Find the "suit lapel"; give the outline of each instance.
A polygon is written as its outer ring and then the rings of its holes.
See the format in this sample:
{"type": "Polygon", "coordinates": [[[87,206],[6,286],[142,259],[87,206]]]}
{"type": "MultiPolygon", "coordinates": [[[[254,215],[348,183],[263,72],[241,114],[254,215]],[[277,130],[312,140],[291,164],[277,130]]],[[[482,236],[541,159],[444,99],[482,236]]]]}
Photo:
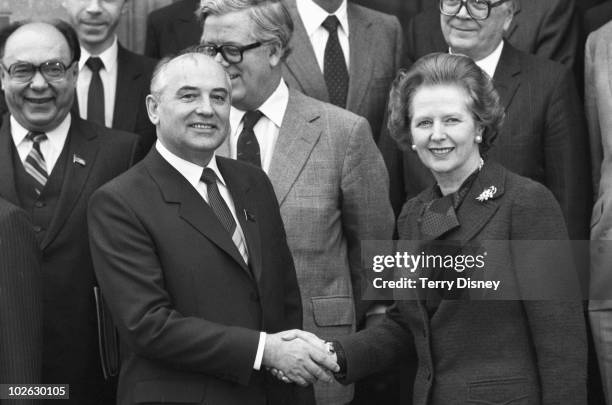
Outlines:
{"type": "Polygon", "coordinates": [[[506,40],[493,78],[494,86],[500,96],[500,101],[506,111],[507,111],[517,90],[521,83],[520,76],[521,69],[518,52],[506,40]]]}
{"type": "Polygon", "coordinates": [[[134,110],[141,101],[139,98],[140,94],[135,90],[136,86],[132,85],[142,76],[142,72],[138,71],[134,63],[130,61],[130,54],[119,43],[117,62],[117,74],[115,104],[113,115],[113,128],[135,128],[136,116],[134,110]]]}
{"type": "Polygon", "coordinates": [[[303,23],[297,9],[295,0],[287,0],[286,4],[294,23],[294,30],[290,46],[292,51],[285,61],[285,65],[290,73],[299,84],[304,93],[308,94],[317,99],[327,102],[329,102],[329,97],[323,74],[319,66],[311,43],[303,23]]]}
{"type": "Polygon", "coordinates": [[[0,195],[12,203],[19,206],[21,205],[17,193],[15,185],[15,176],[13,164],[12,147],[12,139],[10,125],[10,114],[4,114],[2,125],[0,129],[0,172],[2,176],[2,181],[0,181],[0,195]]]}
{"type": "Polygon", "coordinates": [[[502,167],[494,163],[488,163],[483,166],[482,172],[477,177],[460,207],[457,213],[458,220],[461,225],[458,229],[449,233],[444,239],[461,241],[464,244],[472,240],[475,236],[490,220],[499,207],[499,198],[504,194],[505,174],[502,167]],[[491,189],[491,187],[495,188],[495,192],[492,198],[482,201],[476,199],[486,190],[491,189]]]}
{"type": "Polygon", "coordinates": [[[87,179],[95,162],[99,147],[97,136],[95,133],[81,130],[78,117],[72,116],[72,121],[64,148],[68,148],[67,161],[61,190],[56,209],[45,238],[42,242],[42,249],[46,248],[56,236],[73,210],[75,204],[78,200],[85,185],[87,179]],[[76,156],[86,163],[84,164],[78,164],[74,162],[76,156]]]}
{"type": "Polygon", "coordinates": [[[228,233],[224,228],[210,207],[180,173],[161,157],[155,148],[153,147],[143,162],[146,166],[153,180],[157,183],[164,198],[168,204],[180,204],[179,213],[180,217],[205,237],[234,259],[247,274],[251,277],[250,271],[228,233]]]}
{"type": "Polygon", "coordinates": [[[281,207],[289,191],[299,175],[307,161],[323,130],[319,112],[312,110],[304,100],[303,96],[297,92],[290,90],[288,106],[280,130],[278,140],[275,146],[269,176],[273,185],[281,207]]]}
{"type": "Polygon", "coordinates": [[[368,87],[371,83],[371,77],[373,73],[374,53],[374,49],[377,45],[375,41],[371,41],[369,37],[372,22],[363,16],[362,11],[350,1],[347,6],[349,29],[350,54],[349,63],[349,74],[350,80],[347,101],[347,109],[354,111],[358,111],[362,103],[366,102],[365,94],[368,87]]]}
{"type": "Polygon", "coordinates": [[[261,243],[259,228],[257,222],[256,212],[250,199],[250,184],[244,180],[240,173],[235,173],[228,164],[227,166],[223,159],[216,159],[225,180],[233,200],[238,220],[246,240],[248,251],[250,266],[257,281],[261,280],[262,268],[261,243]]]}

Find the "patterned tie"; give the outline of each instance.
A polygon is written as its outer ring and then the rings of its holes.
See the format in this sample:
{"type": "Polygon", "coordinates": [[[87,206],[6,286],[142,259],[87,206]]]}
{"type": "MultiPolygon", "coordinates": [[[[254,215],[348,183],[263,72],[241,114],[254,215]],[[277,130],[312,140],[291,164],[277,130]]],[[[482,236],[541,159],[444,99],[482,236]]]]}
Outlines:
{"type": "Polygon", "coordinates": [[[33,142],[32,148],[24,161],[24,168],[29,175],[35,180],[35,190],[38,196],[45,186],[48,179],[48,176],[45,159],[40,149],[40,143],[48,138],[45,133],[37,132],[30,132],[26,135],[26,139],[33,142]]]}
{"type": "Polygon", "coordinates": [[[87,109],[87,119],[92,122],[105,126],[105,110],[104,89],[102,81],[99,73],[100,69],[104,67],[102,60],[98,57],[90,57],[86,62],[86,64],[91,71],[92,75],[88,92],[87,109]]]}
{"type": "Polygon", "coordinates": [[[261,168],[260,148],[254,132],[254,127],[259,120],[264,115],[258,110],[253,111],[248,111],[243,118],[243,128],[238,138],[237,145],[237,159],[251,164],[261,168]]]}
{"type": "Polygon", "coordinates": [[[245,243],[243,239],[232,214],[227,204],[220,194],[217,184],[217,177],[214,171],[209,168],[204,168],[201,179],[207,186],[207,192],[210,206],[223,226],[231,236],[233,241],[244,260],[248,265],[248,254],[245,243]]]}
{"type": "Polygon", "coordinates": [[[349,80],[349,76],[343,52],[338,39],[338,32],[339,21],[335,15],[330,15],[325,20],[322,25],[329,33],[329,35],[324,54],[324,76],[328,91],[331,103],[345,109],[348,90],[349,80]]]}

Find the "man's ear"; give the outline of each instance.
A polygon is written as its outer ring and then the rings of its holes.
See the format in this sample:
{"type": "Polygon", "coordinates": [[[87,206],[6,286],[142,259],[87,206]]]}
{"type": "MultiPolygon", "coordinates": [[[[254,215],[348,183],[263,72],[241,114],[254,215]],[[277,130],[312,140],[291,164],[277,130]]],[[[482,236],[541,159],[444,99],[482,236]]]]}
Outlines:
{"type": "Polygon", "coordinates": [[[159,125],[159,116],[158,114],[159,102],[155,95],[149,94],[145,100],[147,111],[149,118],[153,125],[159,125]]]}
{"type": "Polygon", "coordinates": [[[129,0],[125,0],[122,6],[120,13],[122,15],[126,13],[127,11],[129,0]]]}
{"type": "Polygon", "coordinates": [[[514,17],[514,13],[515,7],[513,1],[510,1],[507,6],[505,10],[507,14],[506,15],[503,27],[503,33],[507,32],[510,27],[512,21],[514,17]]]}
{"type": "Polygon", "coordinates": [[[271,67],[275,67],[281,62],[284,50],[283,49],[280,43],[276,42],[274,42],[268,45],[269,53],[269,59],[271,67]]]}

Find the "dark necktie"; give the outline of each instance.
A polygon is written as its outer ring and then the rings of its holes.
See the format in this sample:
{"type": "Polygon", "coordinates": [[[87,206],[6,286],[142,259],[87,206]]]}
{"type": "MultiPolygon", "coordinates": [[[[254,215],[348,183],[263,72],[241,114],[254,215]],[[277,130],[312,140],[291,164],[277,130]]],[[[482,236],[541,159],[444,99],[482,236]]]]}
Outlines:
{"type": "Polygon", "coordinates": [[[48,178],[48,174],[45,160],[40,148],[40,143],[48,138],[45,133],[37,132],[29,132],[26,136],[27,140],[32,141],[33,145],[24,162],[24,168],[29,175],[35,180],[35,191],[39,196],[46,183],[48,178]]]}
{"type": "Polygon", "coordinates": [[[260,148],[254,132],[254,127],[259,120],[264,115],[258,110],[246,112],[243,118],[243,127],[237,142],[237,159],[251,164],[261,168],[260,148]]]}
{"type": "Polygon", "coordinates": [[[87,110],[87,120],[105,126],[105,110],[104,89],[102,81],[99,74],[100,69],[104,67],[102,60],[98,57],[91,57],[87,60],[86,64],[91,71],[92,75],[88,91],[87,110]]]}
{"type": "Polygon", "coordinates": [[[204,168],[201,179],[207,186],[208,202],[213,211],[225,229],[226,229],[244,260],[248,264],[248,255],[245,243],[238,229],[233,216],[226,202],[222,197],[218,188],[216,172],[209,168],[204,168]]]}
{"type": "Polygon", "coordinates": [[[324,55],[324,77],[328,91],[329,97],[331,103],[345,109],[348,90],[349,80],[349,76],[343,52],[338,39],[338,30],[339,22],[336,16],[330,15],[325,20],[322,25],[329,33],[324,55]]]}

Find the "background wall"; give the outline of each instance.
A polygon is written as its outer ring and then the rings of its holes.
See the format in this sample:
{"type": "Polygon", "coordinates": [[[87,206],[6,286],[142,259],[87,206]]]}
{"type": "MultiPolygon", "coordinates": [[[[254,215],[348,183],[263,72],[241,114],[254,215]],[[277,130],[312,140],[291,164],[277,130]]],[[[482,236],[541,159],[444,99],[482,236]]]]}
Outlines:
{"type": "MultiPolygon", "coordinates": [[[[155,9],[171,3],[177,0],[129,0],[127,6],[127,11],[122,17],[117,33],[121,43],[129,49],[141,53],[143,52],[146,33],[146,19],[149,12],[155,9]]],[[[59,18],[66,19],[66,15],[61,5],[63,0],[0,0],[0,26],[4,26],[12,21],[27,19],[59,18]]]]}

